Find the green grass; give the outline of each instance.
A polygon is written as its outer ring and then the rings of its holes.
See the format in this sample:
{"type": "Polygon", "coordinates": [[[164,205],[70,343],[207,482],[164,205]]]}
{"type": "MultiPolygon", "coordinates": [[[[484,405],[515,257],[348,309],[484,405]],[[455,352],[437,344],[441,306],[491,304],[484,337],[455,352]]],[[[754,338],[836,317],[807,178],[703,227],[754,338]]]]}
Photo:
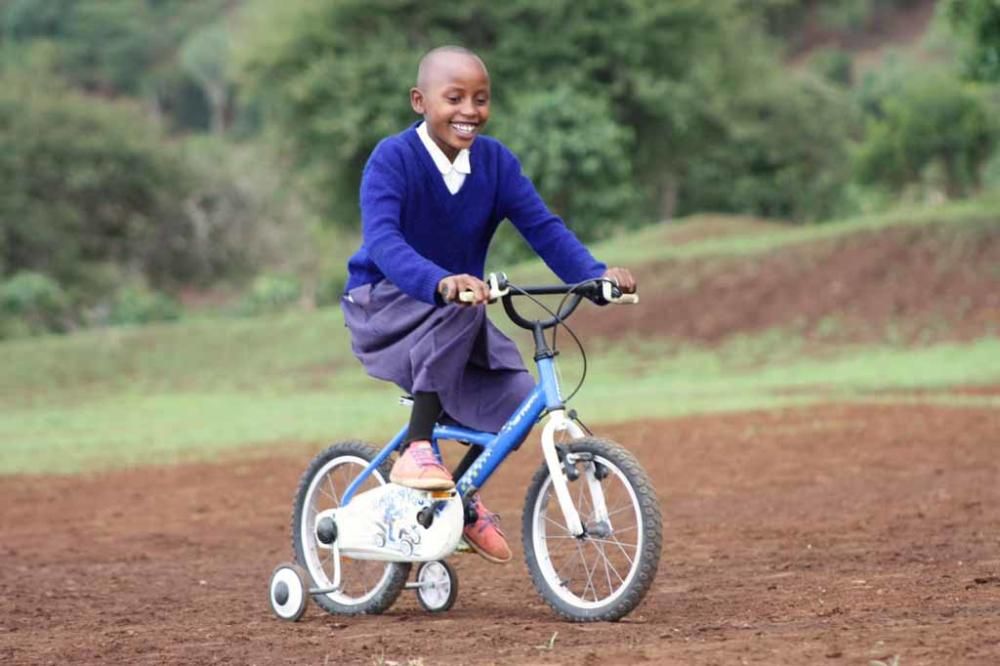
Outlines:
{"type": "MultiPolygon", "coordinates": [[[[405,420],[407,411],[395,405],[396,388],[367,378],[352,355],[339,310],[331,309],[251,319],[201,319],[154,326],[101,330],[0,344],[0,474],[62,472],[210,457],[257,445],[269,450],[298,443],[316,444],[344,437],[385,438],[405,420]]],[[[826,401],[905,402],[916,400],[953,405],[1000,407],[1000,397],[950,394],[949,387],[1000,383],[1000,340],[994,337],[968,343],[907,348],[881,347],[833,348],[821,360],[804,355],[802,340],[792,331],[777,330],[732,339],[720,348],[679,347],[667,341],[588,346],[589,380],[573,403],[588,424],[718,411],[774,408],[826,401]]],[[[903,224],[972,223],[997,217],[982,200],[976,202],[803,228],[745,225],[733,234],[665,247],[657,239],[675,231],[661,226],[603,244],[594,251],[612,263],[632,265],[642,257],[694,257],[761,252],[796,243],[903,224]]],[[[568,391],[579,377],[580,363],[563,337],[564,388],[568,391]]],[[[516,268],[516,275],[545,279],[538,262],[516,268]]]]}
{"type": "MultiPolygon", "coordinates": [[[[199,328],[199,336],[187,336],[184,324],[160,331],[163,339],[148,356],[135,351],[149,345],[149,329],[113,333],[119,339],[95,358],[82,352],[98,343],[78,347],[75,338],[52,338],[38,343],[62,361],[60,381],[31,375],[32,397],[6,396],[0,420],[0,473],[58,472],[213,456],[244,445],[317,442],[349,437],[384,439],[405,420],[408,412],[394,404],[398,391],[392,386],[366,378],[356,362],[331,346],[348,347],[340,327],[330,326],[331,312],[318,315],[240,322],[239,353],[225,337],[232,329],[199,328]],[[298,344],[291,346],[274,329],[288,334],[298,344]],[[72,349],[81,354],[81,363],[69,362],[72,349]]],[[[827,360],[795,359],[795,348],[781,332],[737,339],[715,350],[692,348],[677,350],[651,342],[603,349],[590,348],[588,381],[573,403],[588,422],[622,422],[630,419],[799,405],[832,400],[910,400],[891,391],[933,389],[1000,382],[1000,340],[986,339],[967,345],[941,345],[914,349],[868,348],[847,349],[827,360]]],[[[567,348],[562,365],[566,392],[579,378],[580,363],[567,348]]],[[[994,405],[999,401],[989,397],[946,395],[949,404],[994,405]]],[[[920,399],[934,401],[940,398],[931,393],[920,399]]]]}

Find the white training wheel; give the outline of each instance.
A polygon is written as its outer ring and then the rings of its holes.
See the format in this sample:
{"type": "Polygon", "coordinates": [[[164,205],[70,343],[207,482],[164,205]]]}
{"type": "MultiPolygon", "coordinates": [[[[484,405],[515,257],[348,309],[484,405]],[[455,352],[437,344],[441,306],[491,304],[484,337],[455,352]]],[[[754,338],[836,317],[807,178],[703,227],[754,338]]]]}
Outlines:
{"type": "Polygon", "coordinates": [[[269,603],[274,614],[280,619],[293,622],[298,621],[304,613],[309,596],[307,582],[309,578],[304,569],[296,564],[284,563],[277,566],[272,573],[269,586],[269,603]]]}
{"type": "Polygon", "coordinates": [[[458,590],[458,579],[452,567],[444,561],[429,561],[420,566],[416,575],[416,589],[418,601],[424,609],[430,612],[443,612],[451,608],[457,596],[458,590]]]}

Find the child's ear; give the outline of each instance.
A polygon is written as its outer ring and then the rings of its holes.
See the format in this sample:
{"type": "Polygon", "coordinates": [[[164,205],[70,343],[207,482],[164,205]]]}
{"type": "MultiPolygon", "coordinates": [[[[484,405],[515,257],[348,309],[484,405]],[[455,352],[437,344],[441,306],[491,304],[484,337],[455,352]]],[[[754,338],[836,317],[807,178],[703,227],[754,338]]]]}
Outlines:
{"type": "Polygon", "coordinates": [[[410,96],[411,106],[415,113],[422,115],[426,114],[425,113],[423,94],[421,90],[415,87],[410,89],[410,96]]]}

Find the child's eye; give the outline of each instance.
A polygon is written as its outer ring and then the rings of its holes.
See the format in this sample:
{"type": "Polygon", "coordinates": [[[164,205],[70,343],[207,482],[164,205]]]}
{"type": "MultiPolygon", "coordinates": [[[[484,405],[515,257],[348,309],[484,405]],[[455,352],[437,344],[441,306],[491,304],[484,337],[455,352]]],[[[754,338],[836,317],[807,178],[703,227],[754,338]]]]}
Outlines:
{"type": "Polygon", "coordinates": [[[457,96],[448,96],[447,99],[450,102],[454,104],[454,103],[458,103],[461,99],[457,96]]]}

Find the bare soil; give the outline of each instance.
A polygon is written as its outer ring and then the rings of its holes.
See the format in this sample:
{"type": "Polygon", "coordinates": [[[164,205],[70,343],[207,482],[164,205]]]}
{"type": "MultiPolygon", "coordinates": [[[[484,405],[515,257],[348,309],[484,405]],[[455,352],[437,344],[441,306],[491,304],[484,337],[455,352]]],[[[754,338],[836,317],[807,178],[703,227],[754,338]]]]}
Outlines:
{"type": "Polygon", "coordinates": [[[462,591],[453,610],[436,616],[425,613],[406,595],[386,615],[353,618],[328,615],[313,605],[297,625],[276,620],[265,603],[268,577],[275,564],[290,558],[288,523],[292,493],[310,454],[302,445],[287,445],[287,456],[111,472],[81,477],[7,477],[0,482],[0,664],[273,664],[633,664],[865,664],[898,656],[900,664],[997,664],[1000,656],[1000,410],[915,406],[828,406],[815,408],[637,423],[600,429],[631,448],[647,468],[660,494],[665,523],[663,556],[657,581],[643,605],[620,623],[576,625],[559,621],[534,592],[521,559],[519,516],[524,487],[541,458],[532,443],[513,456],[485,490],[489,505],[502,514],[516,554],[513,564],[496,567],[473,555],[455,556],[462,591]]]}
{"type": "Polygon", "coordinates": [[[776,251],[744,257],[655,262],[635,268],[643,307],[621,307],[612,318],[595,308],[582,308],[570,324],[579,334],[613,339],[643,337],[712,345],[740,335],[782,328],[817,345],[839,345],[850,343],[924,344],[946,341],[966,341],[997,333],[1000,326],[1000,224],[985,223],[897,228],[851,234],[844,237],[783,247],[776,251]]]}

